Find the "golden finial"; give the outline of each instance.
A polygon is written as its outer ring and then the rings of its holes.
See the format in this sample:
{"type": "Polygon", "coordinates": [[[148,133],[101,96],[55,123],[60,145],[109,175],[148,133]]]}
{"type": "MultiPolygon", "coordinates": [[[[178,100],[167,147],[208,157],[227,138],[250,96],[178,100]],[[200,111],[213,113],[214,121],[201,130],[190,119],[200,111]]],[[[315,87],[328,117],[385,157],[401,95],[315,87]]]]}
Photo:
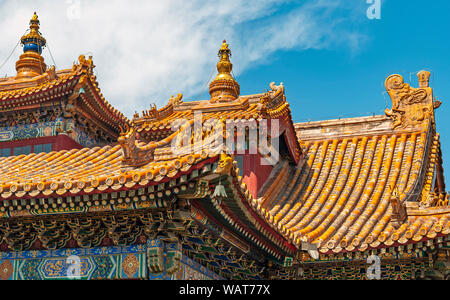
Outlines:
{"type": "Polygon", "coordinates": [[[39,31],[40,27],[40,22],[38,16],[36,12],[34,12],[34,14],[29,23],[30,27],[30,32],[27,34],[23,36],[21,40],[23,45],[32,44],[38,45],[39,51],[37,52],[42,53],[42,49],[41,48],[46,46],[46,39],[41,35],[39,31]]]}
{"type": "Polygon", "coordinates": [[[36,38],[39,37],[42,43],[45,45],[45,40],[41,35],[39,32],[40,26],[40,22],[38,16],[36,12],[34,12],[34,14],[29,23],[30,33],[26,36],[31,36],[36,38]]]}
{"type": "Polygon", "coordinates": [[[36,28],[34,29],[38,30],[39,28],[40,22],[38,18],[38,16],[36,12],[34,12],[34,14],[31,20],[30,21],[30,29],[36,28]]]}
{"type": "Polygon", "coordinates": [[[29,32],[21,38],[21,42],[23,46],[23,50],[24,54],[21,55],[20,59],[16,62],[17,78],[21,78],[34,77],[42,74],[46,72],[47,67],[42,56],[41,56],[43,48],[46,46],[46,40],[39,31],[40,26],[40,22],[36,12],[35,12],[29,23],[29,32]]]}
{"type": "Polygon", "coordinates": [[[229,57],[231,57],[231,50],[229,49],[229,45],[228,45],[226,40],[224,40],[218,54],[219,58],[223,58],[223,55],[226,54],[229,61],[229,57]]]}
{"type": "Polygon", "coordinates": [[[239,96],[240,92],[240,86],[233,77],[232,74],[233,65],[230,60],[232,55],[226,40],[224,40],[220,49],[218,53],[219,61],[217,65],[218,75],[212,82],[210,86],[211,101],[215,102],[216,101],[222,102],[235,100],[239,96]]]}
{"type": "Polygon", "coordinates": [[[234,80],[234,79],[231,74],[233,66],[230,60],[231,56],[232,56],[231,51],[229,48],[229,46],[226,42],[226,40],[224,40],[220,50],[219,49],[218,56],[220,59],[219,63],[217,65],[218,75],[215,80],[225,78],[234,80]]]}

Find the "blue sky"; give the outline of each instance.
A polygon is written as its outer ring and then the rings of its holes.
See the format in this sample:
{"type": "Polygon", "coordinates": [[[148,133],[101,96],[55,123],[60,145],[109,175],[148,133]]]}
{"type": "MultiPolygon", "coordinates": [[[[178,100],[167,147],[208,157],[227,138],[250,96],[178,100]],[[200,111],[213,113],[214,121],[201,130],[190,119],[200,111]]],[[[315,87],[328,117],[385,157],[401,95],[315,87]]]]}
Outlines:
{"type": "MultiPolygon", "coordinates": [[[[269,82],[284,83],[293,112],[294,121],[299,122],[384,114],[385,107],[391,107],[390,98],[385,94],[384,81],[390,74],[399,73],[413,86],[417,86],[416,72],[425,69],[432,72],[431,84],[437,99],[444,103],[437,112],[438,130],[441,134],[446,170],[450,170],[450,118],[446,118],[450,109],[446,101],[450,95],[450,59],[449,19],[450,1],[382,0],[381,20],[368,20],[366,13],[368,7],[367,0],[232,0],[222,1],[186,0],[149,1],[139,0],[126,1],[118,0],[36,0],[32,1],[0,0],[0,26],[2,34],[2,46],[0,50],[0,64],[8,56],[27,27],[33,12],[37,11],[41,21],[41,31],[49,43],[49,48],[43,52],[48,65],[56,64],[58,69],[70,68],[80,54],[93,55],[100,87],[107,100],[130,118],[135,111],[142,111],[155,102],[160,108],[173,95],[183,92],[185,101],[209,98],[207,90],[209,81],[216,71],[217,53],[223,39],[227,39],[233,52],[234,73],[241,86],[241,94],[259,93],[269,88],[269,82]],[[49,50],[53,53],[54,63],[49,50]]],[[[14,75],[14,64],[22,50],[17,47],[12,57],[0,71],[1,76],[14,75]]]]}

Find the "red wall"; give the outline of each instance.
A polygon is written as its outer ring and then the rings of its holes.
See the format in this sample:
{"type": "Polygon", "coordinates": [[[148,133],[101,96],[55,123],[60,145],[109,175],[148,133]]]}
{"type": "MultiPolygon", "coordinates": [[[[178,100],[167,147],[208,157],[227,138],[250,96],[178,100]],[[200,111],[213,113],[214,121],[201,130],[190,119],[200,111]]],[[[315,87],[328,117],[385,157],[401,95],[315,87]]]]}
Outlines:
{"type": "Polygon", "coordinates": [[[82,149],[83,147],[71,138],[65,135],[60,135],[56,137],[55,145],[54,143],[53,147],[53,151],[69,150],[74,149],[82,149]]]}
{"type": "Polygon", "coordinates": [[[244,156],[243,180],[247,185],[249,190],[255,198],[257,198],[259,189],[260,189],[269,177],[274,167],[270,166],[262,165],[261,162],[261,158],[260,154],[248,154],[244,156]]]}
{"type": "MultiPolygon", "coordinates": [[[[60,136],[44,137],[31,139],[15,141],[4,142],[0,142],[0,149],[10,148],[12,149],[17,147],[30,146],[45,144],[52,144],[52,151],[57,151],[75,149],[79,149],[83,148],[82,146],[69,137],[65,135],[58,135],[60,136]]],[[[33,146],[32,151],[33,153],[33,146]]]]}

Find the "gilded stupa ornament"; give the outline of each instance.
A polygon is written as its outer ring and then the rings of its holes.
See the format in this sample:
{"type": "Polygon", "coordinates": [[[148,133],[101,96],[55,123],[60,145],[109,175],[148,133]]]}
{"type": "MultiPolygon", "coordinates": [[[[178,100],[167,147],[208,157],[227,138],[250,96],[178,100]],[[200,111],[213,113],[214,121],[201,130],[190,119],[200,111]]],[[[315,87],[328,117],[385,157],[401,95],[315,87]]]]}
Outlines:
{"type": "Polygon", "coordinates": [[[40,22],[36,13],[35,12],[30,22],[29,32],[21,38],[21,43],[23,46],[23,50],[24,54],[21,55],[19,60],[16,63],[17,79],[26,78],[30,78],[38,76],[43,74],[47,71],[47,67],[44,62],[44,58],[41,56],[43,47],[47,46],[46,45],[46,40],[39,31],[40,22]]]}
{"type": "Polygon", "coordinates": [[[225,40],[224,40],[222,45],[218,53],[219,59],[220,59],[217,65],[218,74],[216,78],[211,82],[210,87],[211,102],[228,102],[236,100],[240,94],[240,87],[236,80],[233,78],[232,73],[233,66],[230,60],[232,55],[228,45],[225,40]]]}

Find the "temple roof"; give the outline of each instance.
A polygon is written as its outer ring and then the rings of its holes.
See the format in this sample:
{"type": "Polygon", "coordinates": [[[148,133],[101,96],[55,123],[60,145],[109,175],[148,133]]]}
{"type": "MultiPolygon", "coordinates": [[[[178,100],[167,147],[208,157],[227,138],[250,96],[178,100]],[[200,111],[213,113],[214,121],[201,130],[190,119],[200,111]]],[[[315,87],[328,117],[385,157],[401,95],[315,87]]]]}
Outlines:
{"type": "Polygon", "coordinates": [[[5,112],[23,110],[31,110],[55,106],[54,100],[68,99],[65,110],[72,112],[76,110],[87,118],[99,120],[100,127],[111,135],[116,137],[120,131],[129,121],[124,115],[107,102],[100,90],[94,71],[95,66],[91,57],[87,58],[83,55],[79,57],[78,62],[70,69],[56,70],[54,66],[47,68],[41,55],[42,48],[46,46],[46,40],[39,31],[39,21],[36,13],[30,21],[30,31],[21,38],[24,53],[16,63],[17,75],[0,79],[0,111],[5,112]]]}
{"type": "Polygon", "coordinates": [[[233,100],[228,100],[223,102],[211,100],[195,101],[183,102],[183,95],[180,94],[176,97],[172,97],[164,108],[158,109],[154,105],[150,110],[142,112],[142,115],[136,114],[131,122],[137,133],[139,133],[142,139],[150,141],[162,139],[172,134],[172,127],[181,120],[193,120],[196,114],[201,114],[202,122],[206,122],[212,119],[218,120],[233,121],[250,122],[254,121],[256,126],[260,120],[266,120],[275,119],[279,120],[279,133],[285,135],[291,157],[296,163],[300,159],[301,151],[300,146],[296,137],[292,117],[291,108],[285,97],[285,89],[283,85],[276,86],[275,83],[270,83],[271,90],[265,93],[250,95],[242,95],[233,100]]]}
{"type": "MultiPolygon", "coordinates": [[[[225,42],[221,49],[218,70],[226,75],[214,80],[212,86],[215,90],[222,89],[227,97],[218,99],[214,91],[210,100],[183,102],[182,95],[172,97],[167,105],[160,110],[154,106],[129,122],[102,98],[92,72],[93,63],[91,58],[80,57],[80,63],[68,71],[43,73],[44,83],[19,88],[13,91],[8,90],[8,81],[0,82],[0,106],[11,109],[18,106],[39,105],[39,101],[72,88],[79,96],[89,94],[87,105],[109,124],[124,129],[118,140],[119,144],[101,148],[85,149],[0,158],[0,196],[6,206],[0,208],[3,217],[26,215],[18,202],[36,198],[82,196],[145,188],[189,176],[194,190],[189,199],[205,199],[193,203],[193,211],[204,223],[213,222],[212,228],[223,226],[232,232],[234,243],[244,251],[251,252],[248,244],[256,245],[279,260],[286,254],[293,256],[296,249],[318,249],[324,254],[359,251],[419,243],[450,234],[450,210],[445,191],[439,135],[436,130],[434,111],[440,104],[433,97],[432,89],[428,86],[429,72],[419,72],[420,88],[412,88],[397,74],[386,79],[386,87],[394,105],[382,116],[293,124],[290,107],[284,93],[284,86],[271,83],[271,91],[255,95],[243,96],[233,92],[228,83],[235,82],[231,75],[230,50],[225,42]],[[172,133],[173,122],[182,119],[189,121],[183,126],[193,126],[195,112],[201,112],[203,120],[253,120],[257,126],[264,119],[278,119],[290,156],[283,156],[258,195],[252,195],[243,180],[232,156],[202,151],[198,154],[175,154],[172,142],[178,140],[184,128],[172,133]],[[14,208],[5,209],[12,202],[14,208]],[[111,124],[116,119],[120,124],[111,124]]],[[[188,136],[191,141],[200,133],[204,139],[215,140],[214,132],[200,132],[188,136]]],[[[175,182],[167,192],[170,196],[180,182],[175,182]]],[[[158,193],[160,199],[166,195],[163,187],[158,193]]]]}
{"type": "Polygon", "coordinates": [[[429,72],[422,71],[418,74],[420,86],[417,90],[404,83],[400,75],[392,75],[386,81],[386,88],[393,101],[393,110],[386,109],[386,116],[377,116],[303,123],[294,125],[305,155],[300,165],[294,166],[282,161],[275,169],[271,179],[260,193],[259,206],[270,215],[270,223],[289,233],[290,240],[299,245],[303,243],[314,244],[323,254],[350,252],[417,244],[450,234],[450,208],[444,182],[440,137],[436,130],[434,111],[440,106],[440,102],[435,101],[429,83],[429,72]]]}
{"type": "Polygon", "coordinates": [[[315,244],[323,253],[362,250],[415,243],[441,235],[450,233],[450,208],[443,203],[439,207],[436,201],[429,207],[419,207],[425,203],[420,203],[421,189],[416,187],[423,185],[426,181],[428,169],[434,170],[431,162],[425,163],[432,153],[438,153],[440,147],[439,136],[433,134],[428,130],[407,132],[389,130],[385,125],[391,123],[383,116],[312,123],[296,124],[297,132],[306,154],[303,162],[296,167],[282,162],[278,167],[272,182],[259,200],[260,205],[271,214],[273,223],[280,228],[290,231],[292,239],[299,244],[303,242],[315,244]],[[394,222],[392,202],[395,192],[406,206],[407,220],[398,226],[394,222]],[[359,131],[355,130],[358,123],[359,131]],[[321,127],[321,133],[316,132],[321,127]],[[338,131],[333,130],[334,125],[338,131]]]}
{"type": "Polygon", "coordinates": [[[111,188],[120,189],[128,182],[134,182],[133,186],[139,183],[153,181],[158,182],[165,178],[172,178],[180,172],[187,171],[194,164],[202,160],[201,155],[189,155],[175,158],[167,155],[167,149],[161,149],[155,153],[155,160],[145,165],[131,171],[122,171],[122,160],[123,156],[121,147],[117,145],[100,148],[85,149],[26,155],[14,157],[0,158],[0,184],[1,197],[5,199],[11,198],[46,196],[52,195],[54,196],[67,194],[90,193],[96,191],[100,191],[111,188]]]}
{"type": "MultiPolygon", "coordinates": [[[[281,262],[286,253],[294,254],[296,248],[287,242],[286,238],[266,221],[268,216],[257,210],[257,202],[248,190],[239,173],[236,162],[228,155],[210,153],[173,155],[170,143],[180,132],[176,132],[162,141],[147,143],[138,143],[140,150],[151,154],[151,159],[137,167],[132,167],[126,162],[129,156],[124,134],[121,138],[121,145],[98,148],[64,151],[0,158],[0,195],[3,205],[0,209],[0,218],[21,217],[30,217],[38,210],[49,210],[49,205],[35,199],[60,199],[58,203],[54,202],[54,214],[58,214],[61,205],[68,205],[62,198],[83,197],[80,204],[84,212],[106,212],[122,210],[105,204],[109,202],[95,204],[93,200],[86,201],[84,197],[90,198],[97,197],[100,192],[109,200],[108,194],[124,191],[134,191],[152,188],[150,196],[143,203],[140,196],[134,209],[159,208],[166,207],[171,195],[176,195],[182,199],[208,199],[215,185],[225,184],[229,198],[220,206],[215,206],[213,201],[202,201],[200,207],[193,203],[193,213],[199,218],[204,218],[205,213],[214,215],[213,219],[207,218],[211,226],[229,228],[225,230],[227,238],[247,253],[253,247],[257,247],[281,262]]],[[[132,209],[125,204],[125,210],[132,209]]]]}
{"type": "Polygon", "coordinates": [[[127,118],[110,104],[109,104],[100,91],[96,78],[92,71],[94,66],[91,58],[87,59],[82,55],[79,59],[79,63],[74,65],[72,69],[56,71],[53,67],[41,75],[26,80],[22,79],[18,80],[14,77],[5,78],[0,80],[0,110],[4,111],[36,108],[58,97],[66,96],[70,96],[74,94],[81,95],[86,104],[92,108],[91,112],[111,126],[119,128],[118,126],[129,122],[127,118]]]}

